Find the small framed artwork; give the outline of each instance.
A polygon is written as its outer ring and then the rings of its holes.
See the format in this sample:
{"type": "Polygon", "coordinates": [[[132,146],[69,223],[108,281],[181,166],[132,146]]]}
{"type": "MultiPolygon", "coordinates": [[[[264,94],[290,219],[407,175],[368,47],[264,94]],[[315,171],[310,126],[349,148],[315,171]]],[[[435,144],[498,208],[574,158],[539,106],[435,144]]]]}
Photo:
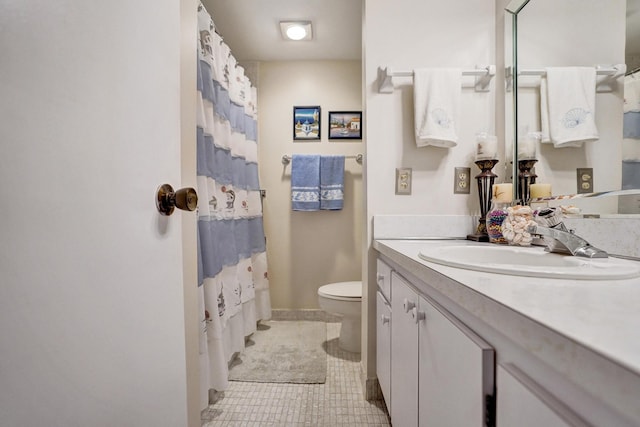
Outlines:
{"type": "Polygon", "coordinates": [[[335,112],[329,112],[329,139],[333,140],[334,139],[362,139],[362,111],[337,111],[335,112]]]}
{"type": "Polygon", "coordinates": [[[320,140],[321,136],[321,111],[320,106],[293,106],[293,140],[320,140]]]}

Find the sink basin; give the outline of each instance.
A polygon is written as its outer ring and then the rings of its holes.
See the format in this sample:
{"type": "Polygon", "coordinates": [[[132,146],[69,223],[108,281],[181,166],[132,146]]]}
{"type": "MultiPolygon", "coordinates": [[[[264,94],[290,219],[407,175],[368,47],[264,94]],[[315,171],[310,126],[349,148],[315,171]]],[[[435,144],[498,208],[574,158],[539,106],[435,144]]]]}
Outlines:
{"type": "Polygon", "coordinates": [[[527,247],[484,245],[471,246],[463,244],[446,246],[436,245],[423,247],[419,253],[421,259],[443,265],[471,270],[502,274],[535,277],[589,280],[600,280],[623,279],[640,277],[640,263],[616,258],[591,259],[545,252],[542,247],[527,247]]]}

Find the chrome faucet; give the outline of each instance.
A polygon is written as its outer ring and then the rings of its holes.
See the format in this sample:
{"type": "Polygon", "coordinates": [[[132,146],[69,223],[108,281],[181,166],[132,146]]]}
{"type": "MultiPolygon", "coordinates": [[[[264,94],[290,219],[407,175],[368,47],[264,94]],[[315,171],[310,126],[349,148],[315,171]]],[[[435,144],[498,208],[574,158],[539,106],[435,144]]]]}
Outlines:
{"type": "Polygon", "coordinates": [[[567,230],[563,223],[559,223],[560,226],[548,227],[537,225],[529,225],[528,232],[532,234],[543,236],[547,246],[546,251],[551,252],[570,253],[575,256],[591,258],[608,258],[608,253],[591,245],[584,239],[574,234],[573,230],[567,230]]]}

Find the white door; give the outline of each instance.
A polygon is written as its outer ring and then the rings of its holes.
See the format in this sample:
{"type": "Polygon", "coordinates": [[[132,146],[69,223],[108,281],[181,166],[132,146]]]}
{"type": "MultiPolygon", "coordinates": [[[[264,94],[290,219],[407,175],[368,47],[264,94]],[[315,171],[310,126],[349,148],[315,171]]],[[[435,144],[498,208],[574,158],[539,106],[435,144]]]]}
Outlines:
{"type": "Polygon", "coordinates": [[[425,317],[420,323],[419,330],[419,426],[454,426],[479,427],[487,425],[493,409],[487,407],[487,397],[494,395],[494,351],[492,347],[457,319],[440,307],[421,297],[420,308],[425,317]]]}
{"type": "Polygon", "coordinates": [[[418,324],[412,316],[414,309],[418,309],[419,299],[418,295],[401,276],[392,271],[391,285],[393,297],[391,303],[392,310],[391,339],[391,419],[394,426],[403,427],[418,427],[418,365],[419,361],[418,346],[418,324]]]}
{"type": "Polygon", "coordinates": [[[377,306],[376,349],[377,351],[376,356],[377,366],[376,371],[381,390],[388,410],[391,412],[391,325],[392,319],[391,312],[391,308],[389,304],[384,298],[381,292],[377,291],[377,306]]]}
{"type": "Polygon", "coordinates": [[[497,389],[497,413],[496,426],[501,427],[517,426],[522,427],[544,426],[549,427],[588,427],[587,423],[548,391],[534,381],[512,364],[508,364],[504,366],[498,365],[496,373],[497,389]]]}
{"type": "Polygon", "coordinates": [[[164,182],[180,187],[180,59],[181,17],[179,0],[44,1],[28,0],[0,0],[0,328],[0,426],[186,426],[187,406],[181,216],[194,214],[179,211],[169,218],[158,215],[154,203],[155,189],[164,182]]]}

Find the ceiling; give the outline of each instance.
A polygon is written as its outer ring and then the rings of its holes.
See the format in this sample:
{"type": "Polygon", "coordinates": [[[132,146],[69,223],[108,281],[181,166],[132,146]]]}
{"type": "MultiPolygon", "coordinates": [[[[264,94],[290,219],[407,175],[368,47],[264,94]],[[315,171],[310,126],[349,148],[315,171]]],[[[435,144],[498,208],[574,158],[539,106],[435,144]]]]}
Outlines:
{"type": "MultiPolygon", "coordinates": [[[[230,47],[235,57],[240,61],[271,61],[336,59],[341,60],[361,60],[361,37],[363,0],[201,0],[213,18],[218,31],[230,47]],[[278,23],[282,20],[312,20],[314,33],[313,40],[300,42],[285,41],[280,35],[278,23]]],[[[627,42],[628,52],[636,54],[640,53],[640,0],[627,0],[627,17],[628,21],[627,42]]]]}
{"type": "Polygon", "coordinates": [[[304,0],[300,1],[286,0],[201,0],[208,12],[212,15],[217,31],[229,46],[235,58],[239,61],[277,61],[300,60],[361,60],[362,0],[304,0]],[[313,40],[297,42],[285,41],[280,34],[279,24],[280,20],[305,20],[312,21],[313,29],[313,40]]]}

